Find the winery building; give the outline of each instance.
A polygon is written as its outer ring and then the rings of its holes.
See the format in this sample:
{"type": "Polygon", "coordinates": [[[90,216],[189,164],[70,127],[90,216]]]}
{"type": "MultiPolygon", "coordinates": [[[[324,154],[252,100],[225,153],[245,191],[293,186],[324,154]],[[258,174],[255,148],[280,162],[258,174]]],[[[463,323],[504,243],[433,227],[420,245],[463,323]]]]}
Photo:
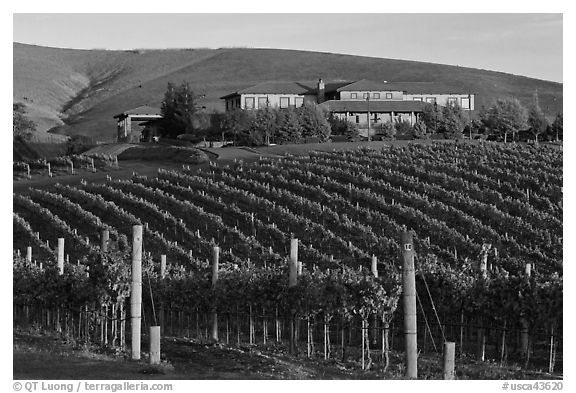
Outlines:
{"type": "Polygon", "coordinates": [[[369,123],[373,126],[388,121],[395,122],[406,121],[413,125],[419,118],[426,103],[434,104],[438,107],[457,104],[465,111],[474,111],[475,94],[434,82],[396,82],[361,80],[351,82],[347,81],[336,81],[326,82],[321,79],[316,82],[264,82],[235,92],[222,97],[227,111],[236,109],[253,110],[265,108],[278,108],[301,107],[307,102],[319,104],[337,117],[356,123],[361,128],[365,128],[369,123]]]}
{"type": "Polygon", "coordinates": [[[142,135],[147,133],[154,134],[153,129],[156,125],[154,121],[162,118],[161,110],[160,109],[148,106],[141,106],[136,108],[130,109],[114,116],[117,121],[117,142],[138,142],[142,137],[142,135]]]}

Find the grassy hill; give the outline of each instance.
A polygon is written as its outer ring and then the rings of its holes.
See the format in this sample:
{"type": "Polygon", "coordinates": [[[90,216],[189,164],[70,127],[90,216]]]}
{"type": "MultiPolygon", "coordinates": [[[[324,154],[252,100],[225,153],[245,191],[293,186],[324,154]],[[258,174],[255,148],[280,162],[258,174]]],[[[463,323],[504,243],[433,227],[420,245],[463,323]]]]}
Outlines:
{"type": "Polygon", "coordinates": [[[14,100],[27,104],[30,117],[39,124],[39,130],[72,135],[78,134],[91,136],[100,140],[112,140],[116,133],[114,115],[124,110],[143,105],[159,106],[168,82],[188,81],[197,93],[207,95],[202,103],[210,110],[224,110],[219,97],[238,89],[267,80],[312,81],[321,77],[326,80],[350,80],[365,79],[396,81],[428,81],[441,82],[449,88],[469,90],[477,94],[477,106],[488,104],[495,98],[515,96],[528,105],[534,91],[538,90],[542,108],[550,117],[562,110],[562,84],[503,73],[455,66],[409,61],[292,50],[260,49],[201,49],[120,51],[57,49],[14,43],[14,100]]]}

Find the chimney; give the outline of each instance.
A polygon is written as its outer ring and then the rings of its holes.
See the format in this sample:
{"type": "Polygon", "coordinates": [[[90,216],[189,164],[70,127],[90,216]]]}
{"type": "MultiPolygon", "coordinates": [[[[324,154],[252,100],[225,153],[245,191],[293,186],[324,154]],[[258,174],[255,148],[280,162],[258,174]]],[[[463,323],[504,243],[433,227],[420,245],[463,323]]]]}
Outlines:
{"type": "Polygon", "coordinates": [[[317,88],[318,90],[318,96],[317,100],[318,104],[319,104],[325,101],[325,85],[322,79],[320,78],[318,82],[317,88]]]}

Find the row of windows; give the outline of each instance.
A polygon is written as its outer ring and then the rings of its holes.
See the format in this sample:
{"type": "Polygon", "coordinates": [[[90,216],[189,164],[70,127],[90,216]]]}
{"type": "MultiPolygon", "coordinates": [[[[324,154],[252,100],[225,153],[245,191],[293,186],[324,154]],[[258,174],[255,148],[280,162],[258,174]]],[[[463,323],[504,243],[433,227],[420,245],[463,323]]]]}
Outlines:
{"type": "MultiPolygon", "coordinates": [[[[371,96],[371,98],[375,99],[379,99],[381,98],[381,94],[379,93],[372,93],[371,96]]],[[[385,93],[385,99],[392,99],[393,97],[392,93],[385,93]]],[[[358,97],[358,93],[351,93],[350,95],[351,99],[357,99],[358,97]]],[[[364,99],[368,99],[370,97],[370,93],[363,93],[363,97],[364,99]]]]}
{"type": "MultiPolygon", "coordinates": [[[[256,97],[245,97],[245,101],[244,105],[245,109],[265,108],[270,106],[270,100],[266,97],[257,97],[257,102],[258,106],[256,108],[256,97]]],[[[280,108],[287,108],[291,106],[300,107],[304,105],[304,98],[302,97],[285,97],[280,97],[279,104],[280,108]]]]}
{"type": "MultiPolygon", "coordinates": [[[[256,97],[245,97],[244,109],[250,109],[265,108],[271,105],[267,97],[257,97],[257,107],[255,106],[256,102],[256,97]]],[[[304,105],[304,97],[280,97],[279,103],[281,108],[287,108],[291,106],[300,107],[304,105]]],[[[470,109],[470,98],[466,97],[448,97],[448,104],[451,105],[459,104],[462,109],[470,109]]],[[[240,97],[234,100],[226,101],[226,109],[240,108],[241,104],[240,97]]],[[[436,102],[436,97],[425,97],[425,101],[432,104],[436,102]]],[[[372,98],[376,99],[380,99],[380,93],[372,93],[372,98]]],[[[413,97],[413,101],[424,101],[424,97],[413,97]]],[[[385,93],[385,99],[392,99],[392,93],[385,93]]],[[[357,98],[357,93],[351,93],[351,98],[357,98]]],[[[369,97],[370,93],[363,93],[364,99],[369,97]]]]}
{"type": "MultiPolygon", "coordinates": [[[[379,118],[377,113],[374,113],[372,118],[370,120],[372,124],[378,123],[381,119],[379,118]]],[[[359,124],[360,122],[360,115],[355,115],[355,114],[351,112],[350,115],[355,117],[355,123],[359,124]]],[[[399,114],[395,116],[395,118],[401,121],[403,116],[402,114],[399,114]]],[[[387,119],[388,117],[390,115],[387,115],[387,119]]]]}
{"type": "Polygon", "coordinates": [[[234,108],[240,108],[241,106],[241,102],[240,98],[238,98],[234,100],[226,100],[226,110],[231,110],[234,108]]]}
{"type": "MultiPolygon", "coordinates": [[[[466,109],[470,109],[470,98],[466,97],[462,97],[460,98],[460,102],[458,102],[458,97],[449,97],[447,101],[449,106],[450,105],[454,105],[459,104],[461,108],[466,109]]],[[[428,103],[432,103],[432,104],[436,102],[436,97],[426,97],[426,102],[428,103]]],[[[414,97],[413,100],[416,101],[423,101],[423,97],[414,97]]]]}
{"type": "MultiPolygon", "coordinates": [[[[453,105],[457,103],[464,109],[470,109],[470,100],[468,97],[464,97],[460,98],[460,103],[457,97],[448,97],[448,104],[453,105]]],[[[381,93],[362,93],[365,100],[369,98],[376,99],[381,99],[381,93]]],[[[436,103],[436,97],[426,97],[425,100],[428,103],[436,103]]],[[[350,93],[350,99],[358,99],[358,93],[350,93]]],[[[385,99],[393,99],[393,93],[385,93],[385,99]]],[[[413,100],[416,101],[424,101],[424,97],[414,97],[413,100]]]]}

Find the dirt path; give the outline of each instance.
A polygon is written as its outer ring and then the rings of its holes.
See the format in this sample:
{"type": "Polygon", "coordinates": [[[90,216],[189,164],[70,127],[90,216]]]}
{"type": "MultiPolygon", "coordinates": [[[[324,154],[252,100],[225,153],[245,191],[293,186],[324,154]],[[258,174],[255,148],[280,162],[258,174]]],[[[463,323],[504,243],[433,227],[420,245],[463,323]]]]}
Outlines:
{"type": "MultiPolygon", "coordinates": [[[[162,365],[151,367],[147,362],[147,353],[143,352],[141,361],[132,361],[122,353],[113,353],[110,349],[106,352],[96,347],[88,349],[64,342],[56,336],[16,331],[13,335],[13,379],[26,379],[152,380],[253,379],[280,379],[327,380],[362,379],[375,380],[403,378],[403,353],[395,351],[390,352],[391,363],[388,371],[384,374],[375,350],[375,363],[369,371],[362,371],[358,361],[342,361],[338,359],[338,350],[334,352],[331,359],[324,361],[322,353],[317,352],[313,358],[307,358],[303,351],[297,357],[286,354],[286,347],[281,345],[229,345],[206,343],[187,339],[166,337],[162,339],[162,365]]],[[[523,370],[514,363],[501,368],[497,362],[479,362],[469,357],[457,359],[456,371],[457,379],[522,379],[539,380],[562,379],[562,373],[552,375],[536,370],[523,370]]],[[[419,379],[442,379],[442,358],[440,353],[422,353],[418,360],[419,379]]],[[[143,336],[142,349],[148,348],[147,338],[143,336]]]]}
{"type": "MultiPolygon", "coordinates": [[[[164,379],[176,380],[181,379],[193,380],[199,379],[374,379],[379,375],[375,372],[358,373],[357,367],[319,360],[289,357],[281,347],[268,346],[263,350],[254,346],[232,346],[205,344],[189,340],[166,338],[162,340],[163,366],[153,368],[148,365],[144,353],[142,361],[131,361],[120,355],[93,352],[67,344],[52,336],[24,333],[14,333],[13,379],[143,379],[147,380],[164,379]]],[[[148,345],[143,342],[143,349],[148,345]]]]}

